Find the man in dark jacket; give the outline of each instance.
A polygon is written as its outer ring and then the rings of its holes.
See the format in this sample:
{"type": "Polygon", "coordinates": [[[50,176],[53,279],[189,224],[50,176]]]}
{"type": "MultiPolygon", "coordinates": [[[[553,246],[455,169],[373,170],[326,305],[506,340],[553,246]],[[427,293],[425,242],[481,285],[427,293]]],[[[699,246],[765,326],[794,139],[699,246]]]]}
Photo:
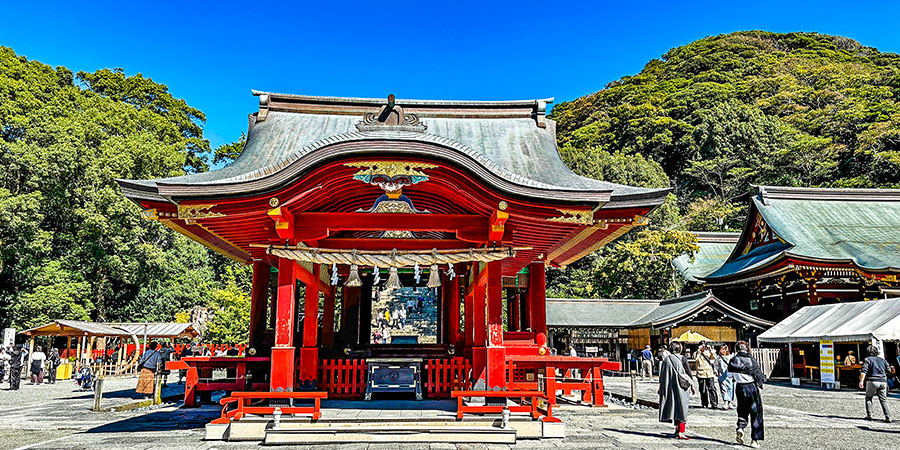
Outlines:
{"type": "Polygon", "coordinates": [[[890,410],[887,401],[887,392],[888,390],[887,379],[890,373],[890,367],[886,360],[880,357],[878,347],[870,345],[867,349],[867,356],[862,364],[859,387],[861,389],[865,388],[866,394],[865,398],[866,414],[866,420],[873,420],[872,414],[873,404],[873,397],[877,395],[883,411],[885,422],[891,423],[890,410]]]}
{"type": "Polygon", "coordinates": [[[8,352],[11,358],[9,363],[10,365],[9,382],[10,386],[10,390],[18,390],[20,385],[23,356],[21,345],[17,345],[8,352]]]}
{"type": "Polygon", "coordinates": [[[738,416],[736,434],[736,440],[739,445],[744,443],[744,430],[747,426],[749,417],[751,426],[751,448],[759,448],[759,441],[764,440],[763,408],[760,391],[766,380],[758,363],[750,353],[749,344],[745,341],[738,341],[735,347],[736,354],[728,364],[728,376],[734,379],[738,416]]]}

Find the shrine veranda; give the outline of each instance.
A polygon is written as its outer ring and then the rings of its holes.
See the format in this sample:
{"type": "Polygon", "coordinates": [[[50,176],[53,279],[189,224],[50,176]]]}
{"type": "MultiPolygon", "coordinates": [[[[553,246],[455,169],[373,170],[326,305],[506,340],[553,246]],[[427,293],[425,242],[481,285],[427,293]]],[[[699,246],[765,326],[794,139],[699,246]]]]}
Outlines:
{"type": "MultiPolygon", "coordinates": [[[[260,110],[249,117],[248,137],[243,153],[234,163],[220,170],[157,180],[119,180],[124,194],[142,208],[142,216],[167,226],[225,256],[253,266],[250,350],[245,358],[186,358],[179,367],[189,369],[186,405],[190,405],[210,391],[256,392],[252,398],[278,403],[278,398],[300,398],[303,392],[324,392],[327,398],[379,399],[379,387],[418,385],[409,392],[419,398],[449,398],[455,390],[542,392],[546,402],[554,403],[556,390],[583,390],[585,402],[602,403],[601,370],[620,367],[604,358],[571,358],[549,354],[545,302],[545,266],[564,267],[646,222],[646,215],[662,203],[669,190],[637,188],[580,177],[566,167],[556,149],[555,123],[545,117],[546,100],[481,102],[315,97],[256,92],[260,110]],[[434,342],[374,343],[375,292],[395,292],[405,286],[433,299],[437,316],[434,342]],[[588,375],[577,384],[556,386],[555,369],[579,368],[588,375]],[[231,368],[237,376],[226,380],[208,380],[213,368],[231,368]],[[373,364],[403,369],[380,373],[373,364]],[[402,382],[378,384],[379,377],[402,382]]],[[[553,417],[543,409],[536,417],[553,417]]]]}

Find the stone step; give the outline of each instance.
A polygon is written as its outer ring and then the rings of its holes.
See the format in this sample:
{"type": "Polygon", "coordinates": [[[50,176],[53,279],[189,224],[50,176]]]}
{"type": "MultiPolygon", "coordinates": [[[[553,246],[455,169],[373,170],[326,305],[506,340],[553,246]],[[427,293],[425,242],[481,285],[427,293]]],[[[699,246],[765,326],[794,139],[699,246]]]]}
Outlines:
{"type": "MultiPolygon", "coordinates": [[[[358,418],[336,419],[324,419],[311,423],[308,419],[294,418],[282,418],[280,428],[284,430],[307,428],[318,430],[329,428],[340,430],[357,429],[363,426],[374,427],[397,426],[435,428],[447,428],[486,427],[499,429],[501,422],[500,418],[472,416],[460,421],[437,418],[420,418],[411,421],[401,420],[386,420],[358,418]]],[[[250,441],[263,441],[267,430],[272,429],[274,422],[271,417],[249,416],[227,424],[207,424],[205,440],[250,441]]],[[[508,426],[517,431],[517,439],[531,439],[564,437],[564,423],[545,423],[528,418],[512,416],[508,426]]]]}
{"type": "Polygon", "coordinates": [[[352,427],[337,427],[333,426],[267,429],[263,441],[263,445],[312,444],[353,443],[472,443],[495,444],[516,444],[516,430],[489,426],[428,426],[424,424],[368,425],[359,424],[352,427]]]}

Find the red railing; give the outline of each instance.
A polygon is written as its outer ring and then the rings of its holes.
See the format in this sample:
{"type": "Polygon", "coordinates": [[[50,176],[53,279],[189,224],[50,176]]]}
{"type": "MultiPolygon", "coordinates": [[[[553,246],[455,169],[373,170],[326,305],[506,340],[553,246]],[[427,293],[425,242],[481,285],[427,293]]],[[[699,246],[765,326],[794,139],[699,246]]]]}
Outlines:
{"type": "Polygon", "coordinates": [[[320,389],[328,393],[330,398],[352,398],[361,397],[365,392],[366,375],[367,367],[365,360],[357,359],[325,359],[320,361],[319,372],[319,384],[320,389]]]}
{"type": "Polygon", "coordinates": [[[470,361],[462,357],[455,357],[447,359],[430,359],[425,361],[425,366],[422,373],[424,388],[424,393],[427,397],[434,398],[449,398],[453,391],[465,390],[470,387],[469,376],[472,366],[470,361]]]}
{"type": "MultiPolygon", "coordinates": [[[[328,393],[330,398],[361,398],[365,392],[367,377],[367,365],[364,359],[322,359],[319,365],[319,388],[328,393]]],[[[425,360],[422,370],[423,395],[430,398],[449,398],[453,391],[469,389],[470,385],[468,380],[471,369],[471,362],[461,357],[446,359],[431,359],[425,360]]]]}

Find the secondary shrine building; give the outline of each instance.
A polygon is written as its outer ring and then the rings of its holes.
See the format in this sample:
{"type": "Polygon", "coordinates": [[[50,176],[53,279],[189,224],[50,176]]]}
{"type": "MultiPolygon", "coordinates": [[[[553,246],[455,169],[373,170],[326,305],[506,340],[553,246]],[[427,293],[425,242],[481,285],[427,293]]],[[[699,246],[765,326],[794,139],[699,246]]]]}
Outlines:
{"type": "Polygon", "coordinates": [[[751,197],[748,218],[742,233],[698,233],[700,250],[691,261],[687,256],[676,259],[674,264],[688,280],[714,292],[716,296],[752,314],[768,320],[780,321],[806,306],[843,302],[883,299],[900,295],[900,189],[834,189],[758,186],[751,197]]]}
{"type": "Polygon", "coordinates": [[[509,367],[540,367],[544,357],[565,366],[565,357],[551,357],[547,350],[545,296],[545,265],[566,266],[645,222],[645,215],[663,202],[668,190],[636,188],[576,176],[559,157],[554,122],[545,118],[545,107],[553,99],[518,101],[443,101],[296,96],[254,91],[260,109],[249,117],[249,130],[243,153],[232,164],[219,170],[156,180],[119,180],[123,193],[141,207],[143,217],[157,221],[231,259],[253,265],[252,307],[246,389],[275,391],[324,390],[333,396],[362,396],[362,382],[372,382],[372,365],[384,359],[422,361],[414,376],[426,386],[425,395],[445,394],[451,389],[480,383],[488,390],[506,390],[513,382],[509,367]],[[405,324],[386,336],[384,322],[396,322],[391,313],[406,306],[437,315],[433,336],[405,324]],[[433,379],[434,368],[450,362],[465,369],[448,384],[433,379]]]}

